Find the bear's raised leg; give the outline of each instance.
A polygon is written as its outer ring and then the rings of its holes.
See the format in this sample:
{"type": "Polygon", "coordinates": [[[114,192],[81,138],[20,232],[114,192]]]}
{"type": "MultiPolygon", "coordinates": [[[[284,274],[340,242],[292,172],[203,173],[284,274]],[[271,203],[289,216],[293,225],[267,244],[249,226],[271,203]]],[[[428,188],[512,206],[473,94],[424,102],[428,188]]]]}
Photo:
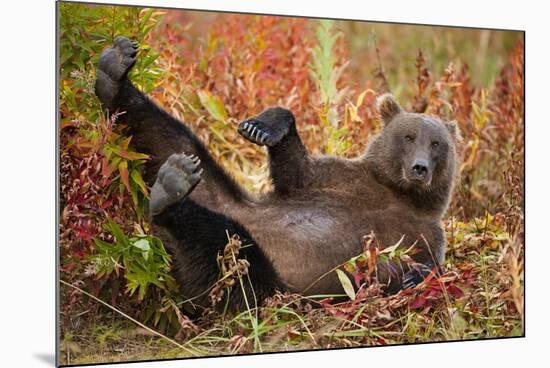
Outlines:
{"type": "MultiPolygon", "coordinates": [[[[232,219],[197,204],[188,197],[200,179],[199,161],[195,158],[182,154],[173,154],[160,168],[158,178],[151,193],[151,213],[153,226],[174,257],[174,271],[182,292],[186,298],[195,298],[188,304],[193,305],[208,306],[208,289],[219,279],[220,273],[217,261],[218,254],[222,254],[228,241],[228,236],[238,235],[242,243],[238,258],[245,259],[249,262],[248,272],[250,283],[247,276],[243,276],[243,284],[237,283],[232,288],[229,307],[234,310],[243,310],[246,306],[245,298],[251,308],[258,302],[273,294],[277,288],[284,289],[272,265],[244,227],[232,219]]],[[[220,308],[225,305],[222,301],[220,308]]]]}
{"type": "Polygon", "coordinates": [[[293,190],[297,190],[304,187],[307,180],[310,169],[310,159],[308,153],[299,136],[295,124],[295,119],[291,111],[282,108],[276,107],[267,109],[258,115],[240,123],[238,127],[238,132],[250,141],[259,145],[264,145],[268,148],[270,167],[270,171],[276,194],[285,195],[291,194],[293,190]]]}
{"type": "Polygon", "coordinates": [[[120,113],[116,122],[121,122],[129,127],[129,133],[132,137],[132,145],[139,151],[150,155],[151,159],[147,162],[144,172],[144,177],[149,186],[155,182],[159,168],[172,154],[184,152],[198,156],[201,160],[204,171],[200,192],[206,203],[213,208],[219,206],[220,202],[226,203],[243,199],[246,195],[234,181],[216,162],[209,153],[205,145],[193,134],[189,128],[160,108],[132,84],[128,77],[129,72],[135,63],[138,50],[137,44],[124,37],[117,37],[113,45],[105,50],[100,57],[95,88],[96,93],[103,105],[111,114],[120,113]]]}

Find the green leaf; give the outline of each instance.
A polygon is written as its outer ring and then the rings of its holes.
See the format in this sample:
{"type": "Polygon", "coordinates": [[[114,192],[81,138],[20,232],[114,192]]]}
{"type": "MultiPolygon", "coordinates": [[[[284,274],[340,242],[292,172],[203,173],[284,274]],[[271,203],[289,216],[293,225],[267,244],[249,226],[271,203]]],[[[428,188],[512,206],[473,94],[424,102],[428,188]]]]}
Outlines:
{"type": "Polygon", "coordinates": [[[113,244],[106,242],[98,238],[94,238],[94,242],[98,248],[99,249],[105,252],[113,248],[113,244]]]}
{"type": "Polygon", "coordinates": [[[109,219],[107,224],[108,228],[115,238],[117,243],[123,246],[129,246],[129,241],[128,239],[121,229],[116,223],[109,219]]]}
{"type": "Polygon", "coordinates": [[[336,269],[336,272],[341,284],[342,284],[344,290],[348,297],[353,301],[356,297],[355,291],[352,284],[351,280],[349,278],[345,273],[345,272],[339,269],[336,269]]]}
{"type": "Polygon", "coordinates": [[[159,55],[155,53],[151,52],[150,54],[143,58],[142,62],[140,66],[142,69],[146,69],[148,67],[157,59],[159,55]]]}
{"type": "Polygon", "coordinates": [[[143,16],[140,20],[140,28],[142,28],[146,25],[150,18],[153,13],[154,9],[149,9],[144,12],[143,16]]]}
{"type": "Polygon", "coordinates": [[[130,193],[135,207],[137,208],[139,200],[138,197],[138,191],[137,186],[133,181],[131,184],[131,191],[130,193]]]}
{"type": "Polygon", "coordinates": [[[200,101],[203,106],[209,113],[213,118],[219,121],[225,122],[228,116],[226,111],[221,100],[207,91],[203,90],[198,92],[198,94],[200,101]]]}
{"type": "Polygon", "coordinates": [[[130,176],[133,181],[134,182],[138,185],[141,190],[141,191],[148,199],[148,192],[147,187],[142,178],[141,174],[138,169],[137,171],[136,169],[131,171],[130,176]]]}
{"type": "Polygon", "coordinates": [[[148,260],[150,249],[150,245],[148,240],[146,239],[140,239],[135,242],[132,245],[142,250],[142,254],[145,260],[148,260]]]}
{"type": "Polygon", "coordinates": [[[395,253],[397,249],[402,243],[404,239],[405,235],[403,235],[397,243],[392,246],[387,247],[380,251],[381,254],[389,254],[387,255],[391,258],[395,257],[395,253]]]}

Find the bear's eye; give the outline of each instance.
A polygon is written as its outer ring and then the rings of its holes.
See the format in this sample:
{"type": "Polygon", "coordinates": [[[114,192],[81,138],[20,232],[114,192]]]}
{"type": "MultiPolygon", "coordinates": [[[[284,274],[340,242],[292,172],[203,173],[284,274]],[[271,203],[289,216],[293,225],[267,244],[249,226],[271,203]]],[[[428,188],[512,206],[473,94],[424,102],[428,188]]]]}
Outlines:
{"type": "Polygon", "coordinates": [[[405,140],[409,142],[413,142],[415,138],[413,135],[406,135],[405,138],[405,140]]]}
{"type": "Polygon", "coordinates": [[[440,143],[437,141],[433,141],[431,144],[432,147],[435,148],[439,147],[440,143]]]}

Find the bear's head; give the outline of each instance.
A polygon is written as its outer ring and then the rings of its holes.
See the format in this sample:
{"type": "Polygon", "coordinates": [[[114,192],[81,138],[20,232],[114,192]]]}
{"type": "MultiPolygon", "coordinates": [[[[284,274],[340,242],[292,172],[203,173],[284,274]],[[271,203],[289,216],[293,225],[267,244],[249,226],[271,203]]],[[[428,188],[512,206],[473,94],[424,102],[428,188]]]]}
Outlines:
{"type": "Polygon", "coordinates": [[[453,185],[458,158],[457,151],[457,145],[461,140],[460,131],[455,121],[443,122],[435,117],[423,114],[405,112],[389,93],[378,97],[378,107],[385,126],[380,133],[371,143],[366,153],[366,159],[379,181],[422,202],[433,202],[425,204],[440,207],[446,207],[453,185]]]}

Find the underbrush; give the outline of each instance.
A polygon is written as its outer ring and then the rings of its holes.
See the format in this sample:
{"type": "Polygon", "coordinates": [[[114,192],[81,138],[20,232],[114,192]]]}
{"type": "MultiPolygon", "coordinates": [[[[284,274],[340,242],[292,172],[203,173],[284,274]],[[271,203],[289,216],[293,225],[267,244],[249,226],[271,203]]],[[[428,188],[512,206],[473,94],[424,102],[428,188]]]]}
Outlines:
{"type": "MultiPolygon", "coordinates": [[[[519,35],[492,32],[489,45],[485,31],[417,33],[413,37],[426,37],[425,48],[411,50],[409,38],[396,39],[393,28],[372,25],[372,33],[364,35],[366,23],[356,27],[344,22],[225,14],[200,17],[194,12],[160,12],[147,9],[61,4],[61,59],[60,100],[61,118],[60,186],[61,346],[63,364],[314,349],[519,336],[523,335],[524,291],[524,194],[523,45],[519,35]],[[277,294],[262,303],[252,300],[248,309],[235,316],[207,313],[193,322],[178,308],[183,301],[169,272],[170,258],[159,239],[151,235],[144,214],[149,194],[139,171],[149,157],[132,149],[132,142],[113,116],[106,119],[92,90],[99,53],[120,34],[140,41],[140,56],[130,78],[177,118],[184,120],[239,182],[252,191],[269,191],[265,151],[244,141],[236,131],[236,123],[276,104],[293,110],[301,137],[311,153],[352,157],[362,152],[371,137],[382,128],[375,104],[377,95],[391,90],[408,109],[457,120],[463,134],[461,175],[445,220],[448,244],[443,276],[430,276],[422,285],[385,297],[376,282],[366,282],[355,292],[351,286],[355,281],[342,276],[342,296],[325,296],[277,294]],[[491,61],[482,75],[472,73],[458,52],[441,41],[445,38],[465,47],[463,57],[478,66],[477,42],[491,61]],[[367,68],[358,64],[360,55],[369,56],[367,68]]],[[[374,255],[379,258],[392,249],[390,243],[374,255]]]]}

